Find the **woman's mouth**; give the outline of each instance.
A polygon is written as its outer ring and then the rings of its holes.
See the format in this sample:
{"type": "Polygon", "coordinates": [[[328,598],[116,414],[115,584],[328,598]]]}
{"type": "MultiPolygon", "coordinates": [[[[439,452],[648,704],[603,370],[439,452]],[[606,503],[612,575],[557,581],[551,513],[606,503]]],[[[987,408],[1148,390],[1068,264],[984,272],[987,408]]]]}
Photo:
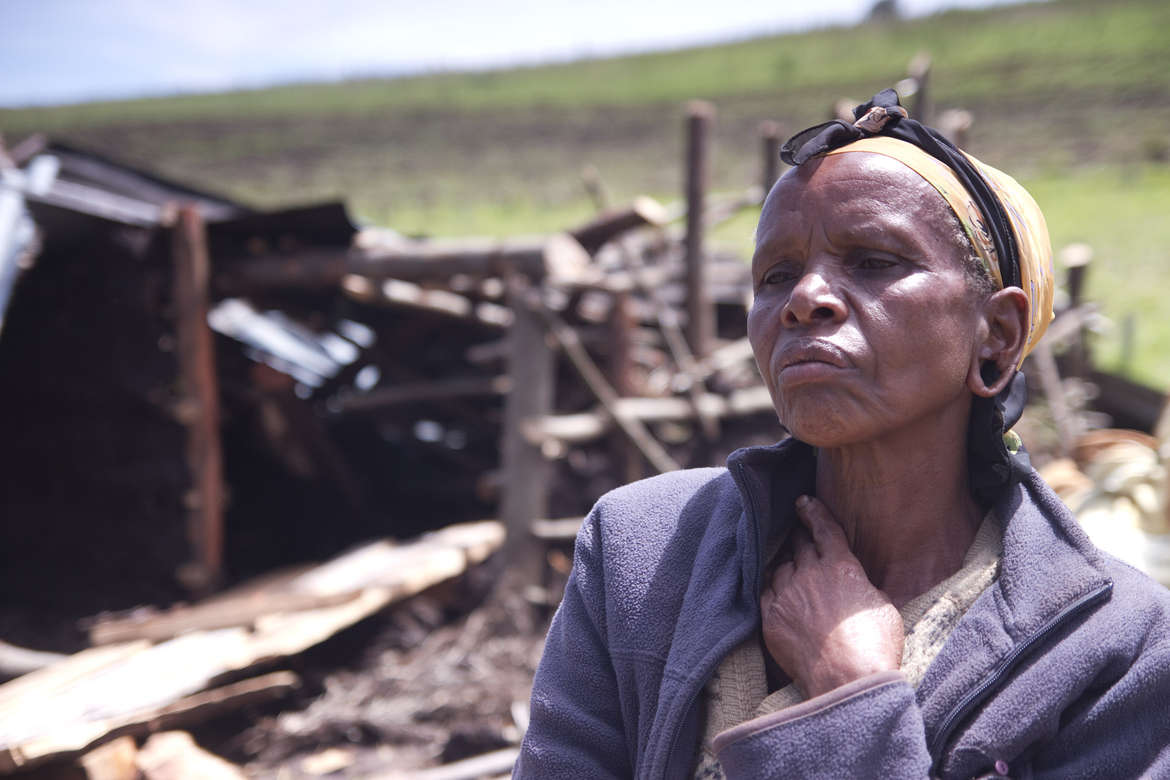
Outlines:
{"type": "Polygon", "coordinates": [[[786,345],[778,355],[777,366],[777,377],[785,383],[812,381],[832,376],[849,367],[851,363],[845,353],[835,346],[821,340],[799,340],[786,345]]]}

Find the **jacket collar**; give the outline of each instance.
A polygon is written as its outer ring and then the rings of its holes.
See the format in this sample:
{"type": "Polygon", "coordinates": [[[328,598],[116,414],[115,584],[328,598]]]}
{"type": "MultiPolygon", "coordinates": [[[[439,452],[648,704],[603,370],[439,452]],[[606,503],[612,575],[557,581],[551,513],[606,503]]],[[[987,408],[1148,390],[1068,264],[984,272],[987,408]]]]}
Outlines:
{"type": "Polygon", "coordinates": [[[1006,489],[995,509],[1004,527],[1004,553],[996,589],[1006,630],[1017,641],[1025,639],[1068,605],[1090,592],[1110,583],[1102,553],[1092,544],[1071,513],[1034,470],[1006,489]]]}
{"type": "MultiPolygon", "coordinates": [[[[1020,469],[1018,478],[1004,488],[994,508],[1004,528],[1004,552],[997,588],[1001,593],[1003,619],[1010,633],[1026,636],[1078,597],[1107,583],[1101,552],[1094,547],[1067,508],[1031,468],[1020,469]]],[[[760,573],[765,542],[774,535],[786,535],[795,520],[794,501],[801,494],[815,490],[815,455],[812,447],[791,437],[771,446],[744,448],[731,453],[727,464],[741,494],[745,510],[743,521],[754,523],[754,556],[745,556],[745,581],[750,582],[760,573]]]]}
{"type": "Polygon", "coordinates": [[[792,438],[787,438],[773,445],[740,449],[730,455],[727,462],[728,468],[739,489],[745,512],[741,519],[740,537],[749,541],[743,555],[743,585],[752,591],[743,595],[757,601],[762,584],[760,580],[765,562],[763,558],[770,538],[786,536],[796,521],[795,500],[801,495],[815,491],[815,452],[811,446],[792,438]]]}

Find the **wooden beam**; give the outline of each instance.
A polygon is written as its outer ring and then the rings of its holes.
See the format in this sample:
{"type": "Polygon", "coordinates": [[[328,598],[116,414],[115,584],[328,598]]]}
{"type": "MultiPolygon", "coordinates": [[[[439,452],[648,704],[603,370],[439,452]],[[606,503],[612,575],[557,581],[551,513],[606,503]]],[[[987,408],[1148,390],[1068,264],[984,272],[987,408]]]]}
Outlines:
{"type": "Polygon", "coordinates": [[[381,246],[308,250],[288,256],[268,255],[219,264],[215,280],[217,293],[224,295],[236,295],[280,289],[325,289],[337,286],[346,276],[355,275],[377,280],[392,278],[411,282],[442,281],[459,274],[477,278],[517,274],[534,280],[576,278],[584,273],[590,263],[590,256],[576,239],[565,233],[549,237],[502,240],[469,239],[417,242],[396,242],[381,246]]]}
{"type": "Polygon", "coordinates": [[[389,279],[378,281],[360,275],[346,275],[341,282],[342,293],[354,299],[366,303],[414,309],[475,322],[490,328],[505,328],[511,324],[512,314],[507,307],[485,301],[477,303],[466,297],[446,290],[425,288],[418,284],[397,279],[389,279]]]}
{"type": "Polygon", "coordinates": [[[569,232],[588,253],[595,254],[601,246],[628,231],[636,228],[650,226],[661,227],[669,221],[669,215],[665,207],[653,199],[645,196],[639,196],[627,208],[604,211],[588,223],[569,232]]]}
{"type": "MultiPolygon", "coordinates": [[[[675,397],[651,398],[619,398],[612,405],[612,410],[623,418],[645,423],[694,419],[697,415],[696,406],[705,415],[716,418],[738,417],[767,412],[774,409],[766,387],[758,386],[734,391],[726,397],[710,393],[702,394],[698,400],[675,397]]],[[[589,441],[601,437],[614,426],[615,415],[603,407],[596,410],[572,414],[552,415],[531,422],[526,428],[526,435],[534,442],[538,443],[548,439],[569,443],[589,441]]]]}
{"type": "Polygon", "coordinates": [[[399,384],[371,390],[363,394],[349,394],[339,397],[336,411],[341,414],[374,412],[392,406],[423,401],[429,402],[474,396],[494,396],[508,394],[512,387],[511,377],[506,376],[490,377],[470,377],[399,384]]]}
{"type": "Polygon", "coordinates": [[[222,575],[223,553],[223,516],[224,494],[222,453],[219,428],[220,416],[218,380],[216,372],[213,335],[208,323],[210,266],[205,226],[198,207],[188,205],[178,209],[177,222],[172,232],[173,286],[179,379],[182,387],[184,419],[187,430],[186,456],[192,487],[186,499],[188,514],[188,537],[195,559],[183,568],[181,578],[194,592],[204,592],[215,587],[222,575]]]}
{"type": "Polygon", "coordinates": [[[714,311],[708,296],[704,271],[705,262],[704,245],[704,209],[708,182],[710,131],[715,111],[711,104],[701,101],[693,101],[688,106],[685,168],[687,215],[684,247],[687,271],[687,310],[688,314],[687,333],[692,353],[699,358],[705,356],[715,335],[714,311]]]}

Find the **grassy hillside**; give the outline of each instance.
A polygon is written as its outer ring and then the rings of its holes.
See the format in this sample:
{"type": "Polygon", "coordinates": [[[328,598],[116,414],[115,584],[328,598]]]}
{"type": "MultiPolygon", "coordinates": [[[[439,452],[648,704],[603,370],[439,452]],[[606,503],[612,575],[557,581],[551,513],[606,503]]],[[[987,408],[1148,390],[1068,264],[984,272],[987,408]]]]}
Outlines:
{"type": "MultiPolygon", "coordinates": [[[[756,129],[762,119],[778,120],[790,131],[824,119],[836,98],[862,99],[902,77],[910,57],[923,50],[933,55],[932,90],[939,108],[965,107],[975,115],[970,150],[1031,184],[1049,216],[1054,242],[1088,241],[1099,251],[1088,289],[1117,321],[1132,312],[1138,319],[1135,377],[1170,386],[1170,325],[1162,325],[1160,293],[1169,289],[1170,189],[1165,158],[1170,154],[1170,5],[1162,0],[1069,0],[978,11],[957,11],[905,23],[818,31],[666,53],[495,72],[281,87],[268,90],[0,111],[0,128],[10,140],[39,130],[265,206],[343,196],[359,216],[409,232],[448,234],[531,232],[559,228],[591,212],[578,176],[585,164],[596,165],[617,200],[645,191],[668,200],[681,190],[682,103],[703,97],[718,107],[713,177],[718,188],[738,188],[758,177],[756,129]]],[[[723,228],[718,237],[741,247],[750,241],[750,218],[723,228]]],[[[1101,359],[1114,364],[1120,353],[1115,341],[1105,340],[1101,359]]]]}

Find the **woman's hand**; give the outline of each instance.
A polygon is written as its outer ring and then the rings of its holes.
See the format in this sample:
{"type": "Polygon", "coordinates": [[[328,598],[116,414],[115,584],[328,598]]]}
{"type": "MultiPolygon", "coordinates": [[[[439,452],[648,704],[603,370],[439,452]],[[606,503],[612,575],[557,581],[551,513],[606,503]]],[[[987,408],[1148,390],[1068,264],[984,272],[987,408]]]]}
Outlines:
{"type": "Polygon", "coordinates": [[[804,496],[797,500],[797,512],[808,532],[798,526],[793,535],[793,559],[777,567],[761,598],[763,636],[768,652],[809,699],[872,673],[900,668],[904,637],[901,616],[886,595],[871,584],[862,566],[850,550],[843,530],[822,502],[815,498],[804,496]]]}

